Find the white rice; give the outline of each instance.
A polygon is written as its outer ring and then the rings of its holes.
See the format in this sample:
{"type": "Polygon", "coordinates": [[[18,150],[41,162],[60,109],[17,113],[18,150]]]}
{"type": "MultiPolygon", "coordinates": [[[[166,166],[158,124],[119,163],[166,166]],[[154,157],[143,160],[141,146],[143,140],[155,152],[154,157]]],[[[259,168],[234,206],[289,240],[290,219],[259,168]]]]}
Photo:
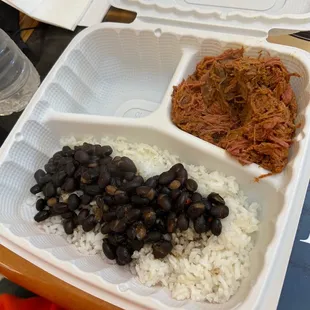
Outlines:
{"type": "MultiPolygon", "coordinates": [[[[207,195],[212,191],[218,192],[225,200],[230,210],[229,216],[222,221],[223,229],[219,237],[208,234],[197,235],[191,227],[185,232],[173,234],[174,247],[172,253],[163,259],[155,260],[150,246],[146,246],[139,252],[134,253],[130,269],[139,279],[146,286],[162,285],[170,290],[173,298],[178,300],[191,299],[197,301],[206,301],[214,303],[223,303],[236,293],[243,279],[248,276],[250,264],[249,254],[253,247],[253,233],[258,230],[257,212],[259,207],[257,203],[248,204],[246,197],[240,189],[234,177],[227,177],[218,171],[208,172],[204,166],[185,165],[190,177],[198,181],[199,186],[198,190],[202,195],[207,195]]],[[[125,138],[112,139],[102,138],[100,142],[91,137],[85,137],[77,141],[74,137],[65,137],[61,139],[61,144],[70,146],[79,145],[84,142],[105,144],[109,144],[114,150],[113,155],[128,156],[134,161],[141,175],[146,178],[169,169],[173,164],[180,162],[178,156],[172,154],[155,146],[137,143],[129,144],[125,138]]],[[[75,245],[79,252],[85,255],[100,254],[103,236],[97,226],[93,232],[85,233],[80,226],[75,231],[73,235],[68,236],[64,233],[60,217],[53,217],[38,225],[45,233],[62,235],[68,242],[75,245]]]]}

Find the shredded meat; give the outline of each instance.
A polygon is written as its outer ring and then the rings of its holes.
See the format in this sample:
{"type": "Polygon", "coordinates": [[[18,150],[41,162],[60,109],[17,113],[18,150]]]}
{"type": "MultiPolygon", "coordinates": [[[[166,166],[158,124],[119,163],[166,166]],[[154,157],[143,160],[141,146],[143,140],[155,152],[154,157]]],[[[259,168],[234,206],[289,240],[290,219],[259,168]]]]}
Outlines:
{"type": "Polygon", "coordinates": [[[280,173],[287,164],[289,148],[295,133],[295,121],[297,110],[296,99],[290,83],[290,77],[299,75],[289,73],[279,58],[258,56],[258,58],[246,57],[243,49],[228,50],[216,57],[206,57],[196,66],[196,71],[179,85],[175,87],[172,96],[172,120],[180,129],[225,149],[243,164],[255,163],[274,173],[280,173]]]}

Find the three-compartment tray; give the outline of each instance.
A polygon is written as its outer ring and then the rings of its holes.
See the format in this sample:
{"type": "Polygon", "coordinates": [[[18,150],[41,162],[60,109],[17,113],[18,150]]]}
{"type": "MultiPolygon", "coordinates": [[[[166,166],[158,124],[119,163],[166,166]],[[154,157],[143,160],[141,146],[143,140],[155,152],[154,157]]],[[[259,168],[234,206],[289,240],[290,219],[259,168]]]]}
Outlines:
{"type": "Polygon", "coordinates": [[[273,309],[277,302],[303,202],[310,172],[309,151],[309,90],[310,62],[307,54],[296,49],[271,44],[262,39],[233,35],[229,36],[197,29],[193,35],[193,29],[139,21],[130,25],[102,24],[88,28],[75,37],[49,74],[3,145],[0,155],[1,190],[0,195],[0,242],[16,253],[59,278],[96,296],[126,309],[170,309],[174,308],[195,309],[229,309],[273,309]],[[69,135],[79,136],[90,135],[100,137],[105,135],[113,137],[123,136],[134,142],[142,142],[158,146],[180,156],[182,160],[190,164],[202,165],[211,171],[218,170],[236,177],[237,181],[250,200],[259,202],[262,206],[260,230],[255,237],[255,247],[251,254],[251,267],[250,274],[236,294],[226,303],[221,305],[172,300],[168,291],[158,288],[149,288],[142,285],[126,269],[110,264],[99,256],[84,256],[77,251],[60,236],[43,234],[33,220],[34,210],[25,204],[33,181],[33,172],[43,165],[60,146],[60,137],[69,135]],[[265,179],[258,183],[253,183],[253,179],[266,171],[254,164],[244,167],[226,154],[224,150],[185,133],[173,125],[170,119],[171,88],[193,72],[196,64],[204,55],[217,55],[229,48],[245,46],[247,56],[256,56],[262,51],[280,57],[290,72],[298,72],[302,78],[292,78],[292,85],[297,97],[299,108],[298,117],[301,127],[297,130],[295,142],[291,149],[289,163],[283,173],[265,179]]]}

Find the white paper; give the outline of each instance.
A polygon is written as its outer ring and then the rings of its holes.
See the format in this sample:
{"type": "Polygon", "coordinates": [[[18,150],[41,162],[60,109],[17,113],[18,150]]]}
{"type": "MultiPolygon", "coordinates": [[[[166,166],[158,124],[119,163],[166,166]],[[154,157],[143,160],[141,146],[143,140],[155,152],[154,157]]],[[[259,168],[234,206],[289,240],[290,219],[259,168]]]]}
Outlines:
{"type": "Polygon", "coordinates": [[[67,29],[74,30],[77,25],[89,26],[100,22],[106,13],[110,5],[108,0],[2,0],[6,3],[14,7],[29,16],[40,21],[67,29]]]}

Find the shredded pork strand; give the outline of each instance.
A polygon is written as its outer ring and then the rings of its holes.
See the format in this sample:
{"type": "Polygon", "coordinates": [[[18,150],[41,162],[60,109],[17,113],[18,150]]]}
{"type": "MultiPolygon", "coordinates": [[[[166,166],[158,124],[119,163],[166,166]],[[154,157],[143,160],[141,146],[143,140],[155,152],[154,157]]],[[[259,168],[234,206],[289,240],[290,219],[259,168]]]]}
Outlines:
{"type": "Polygon", "coordinates": [[[228,50],[216,57],[206,57],[196,66],[196,71],[180,84],[173,89],[171,119],[178,127],[187,132],[227,150],[230,154],[238,159],[240,163],[245,164],[255,163],[274,173],[280,173],[287,164],[289,148],[292,143],[296,127],[295,122],[297,107],[296,99],[290,83],[290,77],[299,75],[289,73],[279,58],[271,57],[262,57],[254,58],[244,56],[244,48],[232,50],[228,50]]]}

